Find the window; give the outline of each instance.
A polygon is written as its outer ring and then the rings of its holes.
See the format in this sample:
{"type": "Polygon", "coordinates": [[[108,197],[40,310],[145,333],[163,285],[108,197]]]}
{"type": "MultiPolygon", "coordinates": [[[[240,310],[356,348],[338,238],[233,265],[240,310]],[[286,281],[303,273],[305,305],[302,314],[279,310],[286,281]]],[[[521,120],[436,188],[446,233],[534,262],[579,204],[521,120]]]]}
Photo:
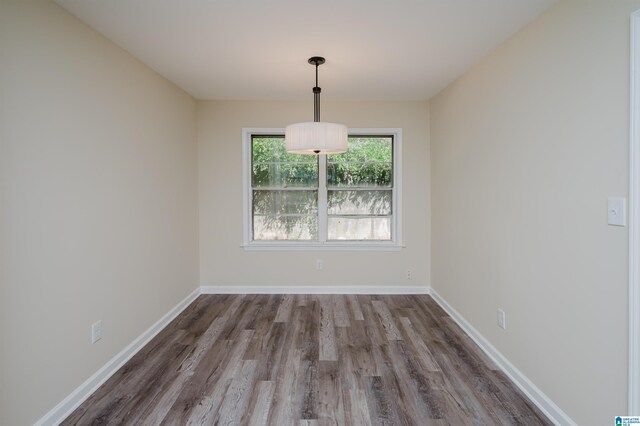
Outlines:
{"type": "Polygon", "coordinates": [[[374,250],[379,249],[400,250],[400,157],[401,131],[397,129],[351,130],[349,137],[349,151],[343,154],[314,156],[287,153],[284,144],[284,133],[282,129],[243,129],[244,143],[244,249],[374,250]]]}

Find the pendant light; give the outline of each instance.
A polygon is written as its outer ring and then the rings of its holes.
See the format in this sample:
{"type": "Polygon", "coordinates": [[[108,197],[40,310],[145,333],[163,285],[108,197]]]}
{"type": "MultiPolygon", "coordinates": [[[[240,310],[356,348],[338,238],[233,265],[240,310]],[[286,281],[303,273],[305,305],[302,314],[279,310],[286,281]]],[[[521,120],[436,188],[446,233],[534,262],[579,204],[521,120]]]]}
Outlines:
{"type": "Polygon", "coordinates": [[[311,154],[313,155],[342,153],[348,151],[348,129],[346,125],[334,123],[320,122],[320,97],[321,89],[318,85],[318,67],[326,62],[324,57],[311,57],[308,61],[310,65],[315,65],[316,73],[316,84],[313,88],[314,98],[314,122],[305,122],[288,125],[285,129],[285,143],[286,151],[290,153],[301,154],[311,154]]]}

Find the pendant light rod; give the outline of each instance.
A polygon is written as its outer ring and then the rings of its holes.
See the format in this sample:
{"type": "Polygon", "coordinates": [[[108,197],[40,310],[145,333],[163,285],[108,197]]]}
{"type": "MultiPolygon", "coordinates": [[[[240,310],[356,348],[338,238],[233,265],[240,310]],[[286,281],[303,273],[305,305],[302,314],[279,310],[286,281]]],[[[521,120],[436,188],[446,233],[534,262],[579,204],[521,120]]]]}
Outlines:
{"type": "Polygon", "coordinates": [[[314,122],[320,122],[320,97],[321,89],[318,85],[318,69],[319,65],[325,64],[325,58],[321,57],[311,57],[308,61],[310,64],[315,65],[315,71],[316,81],[315,86],[312,90],[314,94],[314,122]]]}
{"type": "Polygon", "coordinates": [[[315,85],[312,90],[314,95],[314,121],[291,124],[285,127],[285,147],[287,152],[295,154],[322,155],[342,153],[348,151],[348,128],[345,124],[322,122],[320,120],[320,97],[321,89],[319,86],[319,74],[318,67],[326,62],[323,57],[315,56],[308,59],[308,63],[315,66],[315,85]]]}

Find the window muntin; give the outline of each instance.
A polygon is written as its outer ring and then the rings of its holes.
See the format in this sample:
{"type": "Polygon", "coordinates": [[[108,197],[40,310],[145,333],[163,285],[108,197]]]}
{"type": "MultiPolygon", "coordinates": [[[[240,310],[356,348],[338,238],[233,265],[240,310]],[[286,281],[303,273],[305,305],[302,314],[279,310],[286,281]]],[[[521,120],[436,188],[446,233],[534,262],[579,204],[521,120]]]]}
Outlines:
{"type": "Polygon", "coordinates": [[[273,250],[397,250],[401,249],[401,220],[400,155],[401,129],[352,129],[349,139],[350,149],[347,153],[319,157],[285,153],[283,129],[243,129],[245,159],[245,194],[244,249],[273,250]]]}

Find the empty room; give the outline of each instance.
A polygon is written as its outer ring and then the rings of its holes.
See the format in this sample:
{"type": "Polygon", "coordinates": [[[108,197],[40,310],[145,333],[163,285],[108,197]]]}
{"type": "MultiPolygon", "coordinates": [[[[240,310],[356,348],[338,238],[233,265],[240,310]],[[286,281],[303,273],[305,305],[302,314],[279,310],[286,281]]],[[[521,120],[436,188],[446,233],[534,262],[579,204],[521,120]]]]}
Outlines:
{"type": "Polygon", "coordinates": [[[321,425],[640,425],[640,0],[397,0],[269,0],[0,0],[0,425],[166,424],[321,425]]]}

